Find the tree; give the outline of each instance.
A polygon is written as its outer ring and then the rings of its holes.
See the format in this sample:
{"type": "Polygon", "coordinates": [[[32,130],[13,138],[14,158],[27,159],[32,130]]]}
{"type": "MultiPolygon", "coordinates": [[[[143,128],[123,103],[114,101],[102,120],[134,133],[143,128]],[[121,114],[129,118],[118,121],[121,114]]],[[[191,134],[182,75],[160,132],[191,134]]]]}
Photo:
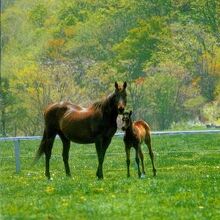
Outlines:
{"type": "Polygon", "coordinates": [[[42,128],[42,109],[50,102],[64,100],[70,100],[77,104],[87,105],[110,92],[114,81],[128,81],[128,108],[132,108],[136,118],[145,118],[152,123],[155,128],[168,128],[171,122],[193,119],[200,117],[207,105],[214,109],[214,103],[219,103],[220,85],[219,78],[219,2],[215,0],[195,0],[191,1],[185,0],[178,1],[168,0],[94,0],[58,1],[21,0],[17,1],[4,1],[4,9],[1,15],[2,39],[1,49],[3,53],[1,60],[1,71],[4,88],[1,88],[1,111],[3,115],[2,120],[7,134],[38,134],[42,128]]]}
{"type": "Polygon", "coordinates": [[[146,106],[145,109],[145,114],[148,120],[149,121],[156,127],[163,130],[169,128],[170,124],[175,120],[176,115],[178,115],[178,110],[179,106],[177,105],[178,87],[178,82],[176,78],[169,75],[166,75],[157,73],[153,76],[147,77],[146,80],[144,92],[145,94],[144,105],[146,106]]]}
{"type": "Polygon", "coordinates": [[[12,106],[13,102],[13,97],[10,90],[9,81],[7,78],[0,78],[0,113],[1,115],[0,120],[1,118],[0,125],[0,133],[2,136],[6,136],[7,134],[11,132],[11,131],[6,121],[10,120],[11,113],[8,110],[11,104],[12,106]]]}
{"type": "Polygon", "coordinates": [[[118,44],[113,48],[117,55],[116,58],[118,67],[122,72],[127,71],[130,75],[133,80],[143,75],[143,66],[146,62],[150,60],[153,55],[158,49],[164,38],[164,35],[166,35],[167,31],[165,27],[165,24],[162,19],[158,18],[159,17],[155,17],[150,20],[146,21],[140,21],[138,27],[131,29],[127,38],[125,38],[122,42],[118,44]]]}

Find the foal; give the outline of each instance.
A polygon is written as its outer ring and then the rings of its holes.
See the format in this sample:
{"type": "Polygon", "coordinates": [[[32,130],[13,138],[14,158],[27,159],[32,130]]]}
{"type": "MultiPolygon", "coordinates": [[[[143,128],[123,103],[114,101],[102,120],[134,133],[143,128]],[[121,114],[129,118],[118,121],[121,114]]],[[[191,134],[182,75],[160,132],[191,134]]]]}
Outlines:
{"type": "Polygon", "coordinates": [[[147,145],[152,164],[153,170],[153,175],[156,176],[156,170],[154,164],[154,157],[153,152],[151,146],[150,127],[149,126],[146,122],[142,120],[136,121],[133,122],[131,118],[132,112],[131,110],[128,114],[128,112],[123,113],[122,122],[122,130],[125,131],[124,139],[126,155],[127,171],[127,177],[130,177],[130,169],[129,171],[130,163],[130,151],[131,147],[135,147],[136,154],[135,158],[138,168],[138,174],[139,178],[144,177],[145,173],[144,166],[144,157],[141,149],[141,145],[144,141],[146,145],[147,145]],[[139,164],[141,158],[142,174],[141,173],[139,164]]]}

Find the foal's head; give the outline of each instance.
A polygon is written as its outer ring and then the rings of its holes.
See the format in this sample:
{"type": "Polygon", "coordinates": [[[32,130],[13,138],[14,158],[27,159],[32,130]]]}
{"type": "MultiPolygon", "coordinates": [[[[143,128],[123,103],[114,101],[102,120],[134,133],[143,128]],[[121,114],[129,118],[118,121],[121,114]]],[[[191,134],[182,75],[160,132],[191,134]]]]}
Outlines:
{"type": "Polygon", "coordinates": [[[114,105],[115,105],[117,109],[119,114],[123,114],[126,104],[127,100],[127,95],[126,90],[127,84],[125,81],[122,87],[119,86],[117,82],[115,82],[115,86],[114,101],[114,105]]]}
{"type": "Polygon", "coordinates": [[[128,127],[132,125],[132,118],[131,120],[132,111],[128,112],[124,112],[123,114],[122,121],[122,129],[123,131],[127,130],[128,127]]]}

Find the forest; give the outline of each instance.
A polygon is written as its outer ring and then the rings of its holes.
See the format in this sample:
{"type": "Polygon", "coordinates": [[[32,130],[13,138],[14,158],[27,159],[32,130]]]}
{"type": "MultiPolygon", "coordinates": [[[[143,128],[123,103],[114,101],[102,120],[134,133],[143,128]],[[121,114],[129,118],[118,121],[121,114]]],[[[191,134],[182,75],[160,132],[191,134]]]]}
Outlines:
{"type": "Polygon", "coordinates": [[[209,124],[220,125],[220,0],[72,0],[3,0],[1,4],[1,64],[0,87],[0,136],[41,135],[43,127],[43,110],[49,103],[67,100],[80,105],[86,106],[105,97],[114,90],[114,81],[121,82],[127,81],[128,98],[127,109],[133,111],[135,119],[144,119],[150,124],[153,130],[173,129],[179,125],[185,128],[189,123],[205,125],[209,124]]]}

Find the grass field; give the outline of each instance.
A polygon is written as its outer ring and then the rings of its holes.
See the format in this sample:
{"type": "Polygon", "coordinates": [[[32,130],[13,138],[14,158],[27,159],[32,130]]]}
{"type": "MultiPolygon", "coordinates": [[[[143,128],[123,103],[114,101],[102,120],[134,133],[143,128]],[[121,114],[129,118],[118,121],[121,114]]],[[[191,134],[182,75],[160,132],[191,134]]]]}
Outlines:
{"type": "Polygon", "coordinates": [[[131,177],[127,179],[124,148],[121,138],[114,138],[106,154],[104,165],[104,181],[98,181],[95,177],[97,165],[97,159],[94,145],[80,145],[72,144],[70,155],[70,166],[74,178],[67,178],[64,174],[64,167],[61,155],[61,145],[58,139],[55,144],[51,161],[52,181],[47,181],[44,175],[44,162],[43,158],[32,168],[31,163],[39,141],[21,141],[21,174],[15,174],[15,167],[13,147],[13,142],[0,142],[0,173],[1,195],[0,199],[1,209],[0,219],[96,219],[136,219],[200,219],[220,219],[220,134],[198,135],[158,136],[153,136],[153,147],[156,156],[157,178],[152,177],[152,169],[146,147],[144,147],[145,155],[145,163],[147,174],[145,179],[138,179],[134,156],[134,151],[132,151],[131,177]]]}

